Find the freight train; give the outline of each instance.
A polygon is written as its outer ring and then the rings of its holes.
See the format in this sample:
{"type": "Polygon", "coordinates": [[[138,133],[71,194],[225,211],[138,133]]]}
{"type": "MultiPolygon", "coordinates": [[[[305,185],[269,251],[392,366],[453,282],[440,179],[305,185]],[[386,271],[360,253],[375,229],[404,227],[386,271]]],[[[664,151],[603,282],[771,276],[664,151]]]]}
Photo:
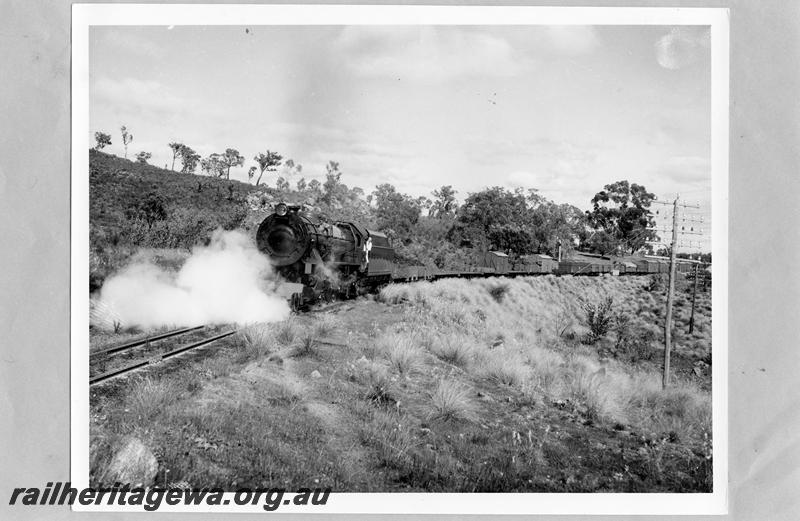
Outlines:
{"type": "MultiPolygon", "coordinates": [[[[302,207],[278,203],[274,212],[260,223],[256,235],[257,248],[269,257],[278,272],[286,282],[286,292],[293,310],[298,311],[320,301],[328,301],[339,298],[350,298],[369,292],[387,283],[459,277],[464,278],[496,276],[526,276],[546,274],[571,275],[611,275],[668,273],[670,264],[663,259],[650,257],[609,257],[585,253],[575,254],[560,262],[547,255],[532,255],[521,257],[513,262],[507,254],[493,251],[487,252],[479,259],[479,266],[469,271],[446,271],[423,266],[403,266],[395,263],[395,252],[385,234],[351,222],[328,222],[312,218],[302,207]]],[[[680,272],[694,269],[690,263],[682,262],[677,265],[680,272]]]]}

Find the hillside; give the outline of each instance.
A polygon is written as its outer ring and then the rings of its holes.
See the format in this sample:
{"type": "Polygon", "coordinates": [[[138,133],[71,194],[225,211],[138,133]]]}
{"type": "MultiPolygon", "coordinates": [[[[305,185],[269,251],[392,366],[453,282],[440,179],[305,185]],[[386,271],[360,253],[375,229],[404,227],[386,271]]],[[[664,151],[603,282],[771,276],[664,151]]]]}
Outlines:
{"type": "Polygon", "coordinates": [[[90,150],[89,205],[90,209],[90,289],[94,291],[99,288],[106,277],[117,270],[137,254],[154,254],[157,262],[161,257],[181,260],[192,246],[206,243],[216,228],[231,229],[243,226],[248,216],[248,204],[252,204],[252,199],[271,196],[273,189],[213,177],[179,173],[90,150]]]}
{"type": "Polygon", "coordinates": [[[327,313],[304,314],[276,324],[251,326],[223,345],[150,370],[148,375],[124,378],[94,389],[91,398],[92,482],[102,482],[109,460],[133,436],[157,456],[159,484],[221,488],[322,486],[339,491],[431,491],[650,492],[709,491],[711,486],[710,309],[708,293],[699,295],[695,332],[687,335],[686,287],[679,296],[673,387],[663,392],[660,385],[660,330],[663,295],[648,277],[546,277],[510,279],[453,280],[387,286],[376,299],[358,299],[327,313]],[[617,327],[596,339],[589,339],[585,305],[601,302],[611,296],[614,316],[627,318],[626,327],[617,327]]]}
{"type": "Polygon", "coordinates": [[[213,216],[219,216],[224,223],[224,216],[234,215],[243,209],[246,196],[252,191],[266,189],[248,184],[213,177],[179,173],[149,165],[135,162],[90,149],[90,223],[97,231],[107,235],[122,234],[130,218],[125,211],[142,205],[152,193],[162,199],[168,215],[182,209],[187,211],[206,212],[213,216]]]}

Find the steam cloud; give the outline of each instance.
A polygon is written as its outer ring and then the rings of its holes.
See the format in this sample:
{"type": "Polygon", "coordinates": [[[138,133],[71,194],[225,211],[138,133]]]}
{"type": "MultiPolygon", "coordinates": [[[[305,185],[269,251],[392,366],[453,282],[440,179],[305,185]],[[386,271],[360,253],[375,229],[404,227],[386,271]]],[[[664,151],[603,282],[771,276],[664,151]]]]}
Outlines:
{"type": "Polygon", "coordinates": [[[272,322],[287,318],[290,312],[287,301],[267,288],[273,272],[268,259],[257,250],[246,235],[236,231],[228,232],[216,231],[209,246],[196,248],[177,273],[167,272],[148,261],[136,262],[104,282],[97,308],[105,310],[125,327],[134,326],[149,328],[161,326],[193,326],[206,324],[272,322]]]}

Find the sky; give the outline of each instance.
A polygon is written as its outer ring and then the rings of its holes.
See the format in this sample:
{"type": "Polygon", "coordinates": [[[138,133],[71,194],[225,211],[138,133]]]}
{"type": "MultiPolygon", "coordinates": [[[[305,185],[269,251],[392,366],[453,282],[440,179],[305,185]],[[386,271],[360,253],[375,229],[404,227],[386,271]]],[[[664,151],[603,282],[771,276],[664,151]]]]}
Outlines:
{"type": "MultiPolygon", "coordinates": [[[[113,143],[106,151],[123,156],[119,127],[125,124],[134,137],[127,156],[143,151],[152,152],[152,165],[171,165],[169,142],[181,141],[204,156],[235,147],[247,160],[242,168],[232,170],[230,177],[244,181],[257,153],[272,150],[303,165],[303,177],[323,180],[327,161],[339,162],[343,182],[371,192],[377,184],[390,183],[406,194],[427,196],[441,185],[453,185],[461,202],[470,193],[489,186],[535,188],[548,199],[590,210],[592,196],[607,184],[623,179],[644,185],[663,201],[676,195],[701,205],[680,218],[710,218],[711,78],[709,27],[621,26],[260,26],[91,27],[90,37],[90,135],[99,130],[111,134],[113,143]]],[[[685,236],[686,243],[705,240],[700,236],[685,236]]],[[[265,180],[274,187],[276,174],[265,180]]]]}

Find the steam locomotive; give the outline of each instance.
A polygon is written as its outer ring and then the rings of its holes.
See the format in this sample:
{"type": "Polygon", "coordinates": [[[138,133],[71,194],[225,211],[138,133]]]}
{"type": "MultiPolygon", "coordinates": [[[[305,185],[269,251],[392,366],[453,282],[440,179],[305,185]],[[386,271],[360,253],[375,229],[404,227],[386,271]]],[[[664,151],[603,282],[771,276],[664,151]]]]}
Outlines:
{"type": "MultiPolygon", "coordinates": [[[[385,234],[350,222],[330,222],[315,220],[302,207],[278,203],[274,213],[263,220],[257,229],[256,240],[258,250],[270,257],[278,272],[286,282],[283,289],[294,311],[299,311],[321,300],[326,301],[341,298],[351,298],[368,292],[388,283],[458,277],[463,278],[495,276],[526,276],[546,274],[567,275],[617,275],[667,273],[670,265],[664,259],[653,257],[607,257],[594,254],[576,253],[570,258],[559,262],[546,255],[532,255],[512,261],[504,252],[486,252],[478,261],[479,266],[470,271],[450,272],[424,266],[399,266],[395,261],[395,252],[385,234]]],[[[676,271],[689,272],[698,263],[694,261],[680,261],[676,271]]]]}
{"type": "Polygon", "coordinates": [[[394,250],[385,234],[348,222],[327,222],[313,220],[301,207],[278,203],[273,214],[262,221],[257,230],[256,241],[258,249],[270,257],[279,274],[294,287],[289,301],[293,310],[300,310],[319,300],[329,301],[335,298],[351,298],[391,281],[394,273],[394,250]]]}

